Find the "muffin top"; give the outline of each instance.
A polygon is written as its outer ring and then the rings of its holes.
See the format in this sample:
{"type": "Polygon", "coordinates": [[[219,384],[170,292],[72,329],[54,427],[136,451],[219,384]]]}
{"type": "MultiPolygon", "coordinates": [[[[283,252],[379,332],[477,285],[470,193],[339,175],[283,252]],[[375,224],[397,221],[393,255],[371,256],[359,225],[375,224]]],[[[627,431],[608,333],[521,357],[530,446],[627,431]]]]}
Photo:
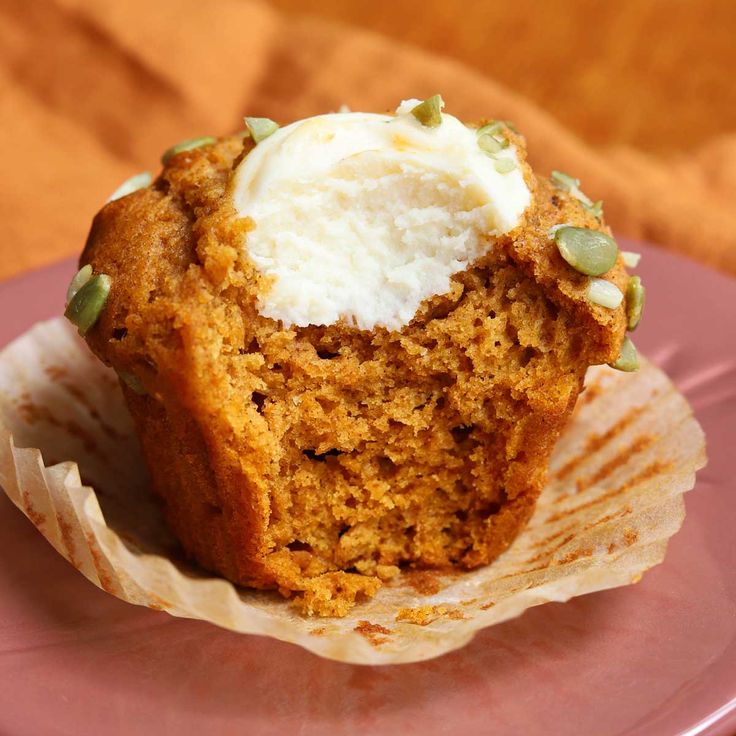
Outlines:
{"type": "Polygon", "coordinates": [[[165,153],[163,171],[151,185],[139,176],[97,214],[81,260],[82,270],[70,288],[67,315],[78,325],[93,349],[122,373],[148,374],[155,381],[157,372],[133,357],[148,351],[152,366],[168,363],[178,371],[178,361],[167,359],[185,324],[211,325],[212,340],[223,350],[240,350],[244,332],[311,344],[324,343],[361,353],[395,335],[419,335],[438,313],[455,310],[474,275],[510,262],[545,291],[549,300],[574,314],[589,336],[581,348],[588,363],[617,363],[623,345],[629,357],[617,367],[636,369],[636,355],[624,332],[636,326],[643,301],[643,288],[626,274],[624,259],[603,220],[602,205],[587,198],[576,179],[555,171],[550,179],[533,174],[526,161],[525,140],[509,123],[491,120],[474,127],[442,112],[441,98],[401,103],[395,115],[336,113],[307,119],[282,128],[268,119],[246,118],[247,132],[220,139],[204,138],[179,144],[165,153]],[[223,345],[222,331],[233,333],[223,345]]]}

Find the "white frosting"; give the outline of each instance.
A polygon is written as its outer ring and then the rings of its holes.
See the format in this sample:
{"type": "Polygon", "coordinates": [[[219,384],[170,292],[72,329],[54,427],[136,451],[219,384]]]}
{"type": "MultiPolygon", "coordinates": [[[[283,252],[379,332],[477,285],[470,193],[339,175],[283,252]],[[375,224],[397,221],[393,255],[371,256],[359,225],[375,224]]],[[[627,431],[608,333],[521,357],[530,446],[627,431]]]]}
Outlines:
{"type": "MultiPolygon", "coordinates": [[[[299,121],[280,129],[255,147],[240,164],[233,178],[232,199],[239,216],[252,218],[255,226],[245,240],[248,256],[262,274],[273,278],[259,300],[259,312],[288,326],[329,325],[342,319],[365,330],[380,326],[398,330],[409,322],[424,299],[450,290],[450,276],[462,270],[489,250],[491,237],[514,229],[532,198],[518,167],[506,174],[497,173],[493,160],[478,147],[476,133],[451,115],[443,114],[441,125],[431,129],[420,124],[409,112],[418,101],[410,99],[399,106],[396,116],[349,112],[323,115],[299,121]]],[[[516,159],[515,147],[509,146],[496,157],[516,159]]]]}

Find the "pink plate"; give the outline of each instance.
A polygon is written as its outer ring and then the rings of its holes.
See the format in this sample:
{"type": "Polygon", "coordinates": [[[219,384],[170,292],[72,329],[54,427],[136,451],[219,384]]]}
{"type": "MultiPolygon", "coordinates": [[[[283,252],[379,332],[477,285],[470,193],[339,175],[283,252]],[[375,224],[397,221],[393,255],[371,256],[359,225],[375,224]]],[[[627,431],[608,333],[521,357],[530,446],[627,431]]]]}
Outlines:
{"type": "MultiPolygon", "coordinates": [[[[3,494],[0,499],[0,733],[9,735],[210,734],[402,734],[490,734],[628,736],[732,736],[736,731],[736,492],[730,460],[736,458],[736,281],[650,247],[627,243],[624,247],[645,253],[639,271],[649,291],[646,319],[635,335],[637,345],[672,377],[691,402],[707,436],[710,461],[687,498],[687,522],[671,543],[665,563],[646,574],[640,584],[535,608],[516,620],[485,630],[463,649],[421,664],[374,668],[333,663],[278,641],[234,633],[123,603],[95,588],[58,556],[3,494]]],[[[5,343],[35,322],[58,313],[74,264],[66,262],[0,285],[0,345],[5,343]]]]}

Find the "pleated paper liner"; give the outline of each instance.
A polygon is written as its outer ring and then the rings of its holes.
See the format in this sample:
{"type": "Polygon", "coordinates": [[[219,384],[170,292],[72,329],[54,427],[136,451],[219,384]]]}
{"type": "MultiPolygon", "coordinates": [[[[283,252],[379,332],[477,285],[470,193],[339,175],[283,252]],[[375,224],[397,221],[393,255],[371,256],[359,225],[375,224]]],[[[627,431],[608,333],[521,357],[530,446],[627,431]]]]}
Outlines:
{"type": "Polygon", "coordinates": [[[0,486],[62,556],[99,587],[128,602],[211,623],[240,632],[270,636],[296,644],[325,657],[353,663],[374,664],[409,662],[432,658],[466,644],[478,630],[517,616],[531,606],[637,582],[645,571],[663,560],[669,538],[679,529],[685,516],[683,494],[694,486],[695,472],[705,464],[704,436],[687,403],[663,373],[645,360],[639,373],[625,374],[601,366],[591,369],[578,407],[552,458],[549,481],[531,521],[507,553],[490,566],[460,574],[408,573],[381,589],[375,599],[359,605],[344,619],[304,618],[277,594],[238,588],[187,563],[167,529],[152,496],[133,430],[115,375],[96,360],[70,325],[58,318],[36,326],[0,353],[0,486]]]}

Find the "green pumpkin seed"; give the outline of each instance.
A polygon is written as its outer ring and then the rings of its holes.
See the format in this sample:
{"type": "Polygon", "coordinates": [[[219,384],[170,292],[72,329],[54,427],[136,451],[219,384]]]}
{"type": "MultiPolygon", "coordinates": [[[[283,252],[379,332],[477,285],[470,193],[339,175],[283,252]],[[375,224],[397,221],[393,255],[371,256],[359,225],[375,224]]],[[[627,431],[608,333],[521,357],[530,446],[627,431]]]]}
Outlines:
{"type": "Polygon", "coordinates": [[[492,156],[504,149],[509,147],[509,142],[501,133],[505,127],[501,121],[493,121],[477,130],[477,138],[479,147],[487,154],[492,156]]]}
{"type": "Polygon", "coordinates": [[[280,126],[274,121],[268,118],[258,117],[245,117],[244,121],[253,141],[257,144],[269,137],[278,130],[280,126]]]}
{"type": "Polygon", "coordinates": [[[518,134],[519,132],[515,125],[511,121],[505,120],[497,120],[493,119],[476,131],[479,136],[485,134],[492,135],[496,135],[503,132],[505,128],[508,129],[518,134]]]}
{"type": "Polygon", "coordinates": [[[442,120],[441,112],[445,105],[441,95],[437,94],[425,100],[417,105],[411,110],[411,114],[425,127],[433,128],[437,127],[441,124],[442,120]]]}
{"type": "Polygon", "coordinates": [[[502,157],[498,156],[502,151],[510,146],[509,141],[504,137],[500,133],[505,126],[502,121],[493,121],[477,129],[477,139],[479,148],[490,157],[494,160],[494,167],[497,172],[503,174],[509,173],[515,169],[517,165],[514,159],[502,157]]]}
{"type": "Polygon", "coordinates": [[[559,189],[568,193],[580,202],[584,209],[600,220],[603,215],[603,201],[601,200],[594,202],[580,190],[581,181],[561,171],[553,170],[550,175],[551,182],[559,189]]]}
{"type": "Polygon", "coordinates": [[[502,121],[498,120],[494,120],[479,128],[476,132],[478,137],[479,138],[485,135],[493,136],[502,134],[505,127],[506,127],[502,121]]]}
{"type": "Polygon", "coordinates": [[[139,395],[146,395],[146,390],[139,378],[131,373],[119,371],[118,374],[119,378],[135,393],[139,395]]]}
{"type": "Polygon", "coordinates": [[[622,258],[625,266],[628,268],[636,268],[639,263],[641,258],[641,254],[636,252],[628,251],[621,251],[622,258]]]}
{"type": "Polygon", "coordinates": [[[615,284],[600,278],[592,278],[587,289],[587,297],[589,301],[596,304],[611,309],[617,309],[625,297],[615,284]]]}
{"type": "Polygon", "coordinates": [[[485,134],[478,137],[478,145],[483,152],[491,156],[498,153],[509,145],[507,141],[504,139],[503,143],[494,136],[485,134]]]}
{"type": "Polygon", "coordinates": [[[601,220],[603,216],[603,203],[602,199],[597,201],[589,204],[582,202],[581,203],[584,209],[595,217],[599,220],[601,220]]]}
{"type": "Polygon", "coordinates": [[[150,185],[152,180],[152,175],[148,172],[142,172],[131,177],[121,184],[112,194],[107,201],[108,203],[126,196],[150,185]]]}
{"type": "Polygon", "coordinates": [[[497,172],[501,174],[505,174],[509,173],[517,168],[517,164],[513,159],[509,158],[496,158],[494,161],[494,167],[497,172]]]}
{"type": "Polygon", "coordinates": [[[610,364],[610,367],[625,372],[632,372],[639,369],[639,364],[638,355],[635,346],[627,335],[622,344],[619,356],[615,362],[610,364]]]}
{"type": "Polygon", "coordinates": [[[83,285],[89,281],[93,273],[93,269],[91,265],[87,264],[80,269],[71,280],[67,291],[65,305],[68,305],[83,285]]]}
{"type": "Polygon", "coordinates": [[[575,227],[563,227],[556,230],[554,237],[555,242],[561,255],[573,268],[581,273],[592,276],[599,276],[610,270],[616,263],[618,252],[618,248],[615,240],[605,233],[597,230],[575,227]]]}
{"type": "Polygon", "coordinates": [[[561,171],[554,170],[550,175],[550,179],[555,186],[561,190],[569,193],[576,199],[586,208],[590,208],[594,207],[594,203],[579,189],[581,181],[561,171]]]}
{"type": "Polygon", "coordinates": [[[550,179],[555,186],[563,191],[569,192],[579,187],[581,183],[581,181],[563,172],[557,170],[553,170],[550,175],[550,179]]]}
{"type": "Polygon", "coordinates": [[[632,276],[628,282],[626,292],[626,303],[627,323],[628,329],[632,331],[636,329],[641,319],[645,301],[645,289],[639,276],[632,276]]]}
{"type": "Polygon", "coordinates": [[[180,153],[216,143],[217,139],[211,136],[203,136],[201,137],[195,138],[183,141],[171,147],[165,151],[161,158],[162,164],[166,165],[172,157],[180,153]]]}
{"type": "Polygon", "coordinates": [[[97,321],[106,304],[110,289],[110,277],[104,274],[99,274],[92,277],[81,286],[69,303],[65,311],[65,316],[78,327],[79,334],[84,336],[97,321]]]}

